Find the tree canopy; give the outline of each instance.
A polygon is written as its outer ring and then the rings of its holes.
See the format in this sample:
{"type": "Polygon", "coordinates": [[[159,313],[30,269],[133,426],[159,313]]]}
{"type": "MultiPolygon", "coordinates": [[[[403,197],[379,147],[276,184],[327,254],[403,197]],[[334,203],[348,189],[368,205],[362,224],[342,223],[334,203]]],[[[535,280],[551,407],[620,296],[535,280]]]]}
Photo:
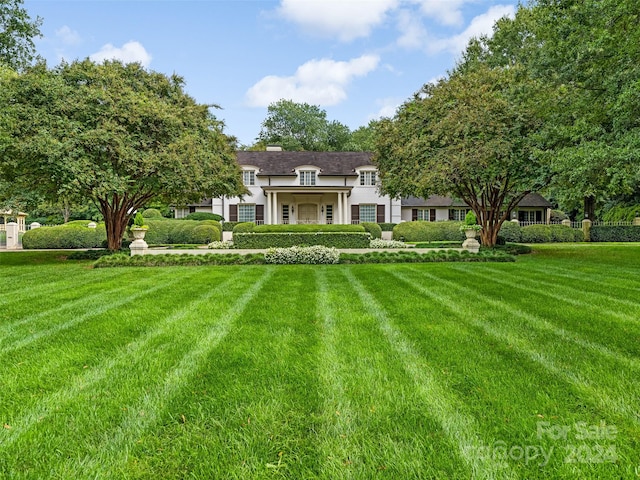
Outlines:
{"type": "Polygon", "coordinates": [[[533,158],[537,132],[540,126],[535,110],[528,100],[527,92],[532,88],[516,68],[492,68],[480,63],[453,73],[436,84],[427,84],[409,101],[402,105],[393,119],[383,121],[379,126],[374,161],[379,169],[383,192],[395,197],[412,195],[425,198],[431,195],[450,195],[464,200],[473,210],[483,228],[481,235],[483,244],[495,245],[500,225],[508,219],[511,211],[526,194],[541,187],[547,182],[546,166],[533,158]]]}
{"type": "Polygon", "coordinates": [[[210,114],[209,106],[198,104],[183,91],[183,78],[146,71],[138,64],[124,64],[112,60],[99,65],[85,59],[50,69],[43,63],[27,68],[21,75],[3,79],[0,90],[0,174],[53,200],[60,198],[94,202],[104,217],[110,249],[118,249],[129,219],[134,211],[154,199],[180,203],[199,200],[208,196],[235,195],[244,191],[238,166],[235,160],[235,144],[223,131],[223,124],[210,114]]]}
{"type": "Polygon", "coordinates": [[[362,133],[355,137],[347,126],[337,121],[328,121],[327,113],[318,106],[305,103],[298,103],[284,99],[269,105],[267,116],[262,125],[255,148],[261,148],[269,144],[276,144],[282,146],[284,150],[293,151],[364,151],[371,145],[360,142],[366,138],[362,133]]]}
{"type": "Polygon", "coordinates": [[[20,70],[28,65],[34,60],[35,54],[35,47],[33,39],[41,36],[39,28],[42,22],[39,17],[32,21],[26,11],[22,6],[24,0],[0,0],[0,63],[10,67],[16,70],[20,70]]]}

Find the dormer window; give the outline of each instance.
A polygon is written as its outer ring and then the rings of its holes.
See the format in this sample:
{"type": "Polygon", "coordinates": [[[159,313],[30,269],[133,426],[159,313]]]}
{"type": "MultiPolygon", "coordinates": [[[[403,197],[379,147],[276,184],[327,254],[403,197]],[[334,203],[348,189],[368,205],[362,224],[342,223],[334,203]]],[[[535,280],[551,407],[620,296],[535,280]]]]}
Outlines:
{"type": "Polygon", "coordinates": [[[255,185],[255,171],[253,170],[247,170],[243,171],[243,184],[246,186],[251,186],[255,185]]]}
{"type": "Polygon", "coordinates": [[[303,186],[315,186],[316,184],[316,171],[312,170],[301,170],[299,174],[300,178],[300,185],[303,186]]]}
{"type": "Polygon", "coordinates": [[[376,177],[376,171],[361,171],[360,174],[360,185],[363,186],[375,186],[377,178],[376,177]]]}

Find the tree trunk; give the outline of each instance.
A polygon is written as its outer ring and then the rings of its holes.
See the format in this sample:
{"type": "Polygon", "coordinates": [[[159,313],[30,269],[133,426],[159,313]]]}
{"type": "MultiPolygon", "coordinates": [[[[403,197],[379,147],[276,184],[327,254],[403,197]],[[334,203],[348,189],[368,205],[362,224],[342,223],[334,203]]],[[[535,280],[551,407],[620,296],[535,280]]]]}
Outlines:
{"type": "Polygon", "coordinates": [[[594,222],[595,218],[595,205],[596,201],[595,196],[584,196],[584,211],[585,219],[588,219],[594,222]]]}
{"type": "Polygon", "coordinates": [[[112,251],[120,250],[124,233],[125,233],[128,221],[128,217],[125,212],[120,209],[114,210],[110,208],[104,208],[101,212],[104,218],[107,236],[107,248],[112,251]]]}

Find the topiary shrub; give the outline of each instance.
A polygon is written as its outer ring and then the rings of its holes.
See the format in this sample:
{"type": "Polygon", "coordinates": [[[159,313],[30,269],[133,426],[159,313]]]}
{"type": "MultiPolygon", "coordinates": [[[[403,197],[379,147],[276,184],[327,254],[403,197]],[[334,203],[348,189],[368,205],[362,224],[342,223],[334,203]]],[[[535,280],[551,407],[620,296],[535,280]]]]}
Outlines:
{"type": "Polygon", "coordinates": [[[330,247],[350,249],[357,248],[369,248],[371,238],[368,232],[310,232],[288,233],[243,233],[234,232],[233,237],[233,241],[235,248],[244,249],[262,249],[274,247],[279,248],[298,246],[322,245],[330,247]]]}
{"type": "Polygon", "coordinates": [[[380,223],[378,224],[383,232],[392,232],[394,227],[398,224],[395,223],[380,223]]]}
{"type": "Polygon", "coordinates": [[[393,230],[393,239],[408,242],[422,242],[445,241],[458,241],[462,242],[465,238],[465,234],[460,231],[461,222],[449,221],[437,222],[415,221],[401,223],[395,226],[393,230]]]}
{"type": "Polygon", "coordinates": [[[241,222],[223,221],[222,225],[222,229],[223,231],[232,232],[235,226],[241,222]]]}
{"type": "Polygon", "coordinates": [[[372,239],[380,239],[382,236],[382,230],[380,226],[376,223],[370,222],[362,222],[360,225],[370,234],[372,239]]]}
{"type": "Polygon", "coordinates": [[[150,218],[155,219],[160,219],[164,218],[161,212],[157,209],[153,208],[148,208],[150,209],[147,209],[142,212],[142,216],[146,219],[150,218]]]}
{"type": "Polygon", "coordinates": [[[219,222],[225,220],[222,216],[217,214],[206,212],[195,212],[191,213],[184,217],[184,220],[192,220],[196,221],[211,220],[219,222]]]}
{"type": "Polygon", "coordinates": [[[149,228],[144,240],[150,245],[183,244],[205,244],[215,240],[220,240],[221,236],[221,230],[219,222],[210,220],[201,222],[195,221],[176,219],[155,219],[146,221],[149,228]],[[200,226],[209,228],[196,230],[200,226]],[[214,240],[207,241],[206,238],[213,238],[214,240]],[[218,231],[215,233],[210,229],[212,228],[218,231]]]}
{"type": "Polygon", "coordinates": [[[193,231],[193,235],[192,239],[195,240],[193,243],[202,244],[208,244],[215,241],[220,241],[221,237],[221,230],[212,225],[200,225],[195,227],[193,231]]]}
{"type": "Polygon", "coordinates": [[[100,224],[95,228],[87,228],[86,226],[89,222],[84,220],[57,226],[47,227],[43,227],[25,232],[22,238],[22,244],[24,249],[65,249],[88,248],[100,248],[106,239],[106,232],[104,224],[100,224]]]}
{"type": "Polygon", "coordinates": [[[233,231],[234,234],[239,233],[248,233],[253,231],[255,226],[256,225],[252,222],[239,222],[234,226],[233,231]]]}

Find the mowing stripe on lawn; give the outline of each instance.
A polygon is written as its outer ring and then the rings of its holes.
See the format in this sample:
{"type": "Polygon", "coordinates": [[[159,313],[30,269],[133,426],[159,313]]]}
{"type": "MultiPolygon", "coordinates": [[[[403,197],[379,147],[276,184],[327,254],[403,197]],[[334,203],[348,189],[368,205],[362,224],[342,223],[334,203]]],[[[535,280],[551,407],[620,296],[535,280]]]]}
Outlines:
{"type": "MultiPolygon", "coordinates": [[[[178,365],[167,372],[162,385],[144,395],[141,402],[133,408],[128,409],[128,414],[120,424],[110,440],[104,443],[97,456],[75,460],[74,464],[77,470],[96,478],[115,478],[115,471],[121,463],[126,462],[130,449],[142,432],[156,423],[161,413],[156,407],[176,395],[192,378],[195,373],[208,356],[225,337],[247,306],[257,295],[274,272],[273,268],[267,267],[262,276],[248,288],[245,292],[229,309],[222,313],[216,312],[212,315],[219,317],[220,321],[212,326],[192,349],[182,357],[178,365]],[[139,411],[145,411],[145,416],[139,416],[139,411]]],[[[211,291],[204,300],[199,300],[199,304],[213,296],[211,291]]]]}
{"type": "MultiPolygon", "coordinates": [[[[180,277],[168,273],[162,276],[172,278],[162,283],[157,284],[157,277],[150,279],[141,285],[154,284],[154,286],[137,292],[109,303],[105,301],[107,297],[120,292],[132,288],[128,286],[111,290],[95,296],[102,299],[101,304],[82,314],[63,323],[54,325],[50,328],[38,331],[25,338],[19,339],[2,347],[2,354],[5,355],[42,339],[46,338],[73,327],[91,318],[117,308],[131,303],[139,298],[144,297],[182,281],[180,277]]],[[[53,309],[54,312],[60,309],[53,309]]],[[[137,287],[141,287],[140,283],[137,287]]]]}
{"type": "MultiPolygon", "coordinates": [[[[556,291],[569,291],[565,295],[553,293],[548,290],[538,290],[539,294],[583,309],[585,302],[575,299],[570,296],[572,294],[577,296],[586,294],[584,289],[579,289],[568,286],[546,282],[537,278],[533,280],[525,278],[519,275],[511,275],[497,270],[487,269],[488,272],[492,272],[501,276],[509,276],[515,280],[511,281],[496,277],[496,275],[484,274],[477,271],[463,270],[458,267],[454,267],[455,270],[467,272],[472,275],[483,278],[493,283],[496,283],[521,290],[531,290],[531,285],[540,286],[546,286],[552,288],[556,291]]],[[[617,303],[629,306],[635,309],[640,309],[640,304],[631,301],[613,298],[607,295],[591,292],[586,293],[593,298],[599,298],[601,301],[590,306],[590,310],[595,310],[617,318],[621,321],[636,324],[640,323],[640,318],[637,313],[626,313],[602,307],[602,303],[617,303]]]]}
{"type": "MultiPolygon", "coordinates": [[[[218,293],[224,292],[228,285],[232,284],[242,276],[242,272],[238,271],[235,275],[228,278],[192,300],[180,310],[175,311],[153,330],[148,331],[142,336],[122,348],[119,352],[92,368],[73,378],[71,384],[67,387],[51,393],[41,399],[37,405],[30,411],[23,414],[20,418],[14,419],[10,429],[5,429],[0,436],[0,447],[7,448],[36,424],[41,422],[63,405],[72,401],[78,396],[110,377],[117,365],[134,361],[154,339],[168,332],[170,328],[186,318],[200,305],[207,302],[218,293]]],[[[178,278],[184,281],[184,276],[178,278]]]]}
{"type": "MultiPolygon", "coordinates": [[[[34,323],[42,319],[48,320],[58,314],[74,310],[81,310],[86,315],[91,314],[95,304],[106,303],[106,297],[133,289],[132,285],[127,284],[107,290],[103,289],[96,294],[84,296],[76,300],[66,302],[54,308],[46,310],[41,310],[37,313],[18,318],[14,321],[5,323],[0,326],[0,346],[14,333],[15,329],[26,324],[34,323]]],[[[153,282],[158,281],[156,279],[175,278],[169,271],[154,277],[153,282]]],[[[137,288],[153,281],[149,280],[142,284],[136,284],[133,288],[137,288]]],[[[145,290],[140,293],[144,293],[152,290],[145,290]]],[[[32,324],[29,328],[33,328],[32,324]]]]}
{"type": "Polygon", "coordinates": [[[458,446],[458,454],[471,469],[475,478],[517,478],[515,472],[505,465],[488,456],[476,454],[483,449],[485,444],[482,437],[478,432],[478,427],[473,417],[463,413],[462,405],[458,405],[453,396],[439,385],[433,374],[425,367],[420,356],[414,349],[409,341],[395,328],[390,320],[385,308],[363,285],[355,276],[350,268],[344,270],[345,275],[355,290],[362,304],[369,313],[377,319],[380,330],[385,336],[390,346],[401,358],[405,369],[412,378],[418,392],[448,436],[452,444],[458,446]]]}
{"type": "MultiPolygon", "coordinates": [[[[552,374],[572,385],[592,399],[598,407],[604,411],[611,410],[620,415],[640,422],[637,399],[631,399],[627,401],[621,396],[614,398],[593,384],[586,378],[578,373],[570,372],[561,366],[553,359],[538,351],[526,340],[506,330],[503,324],[501,329],[477,319],[473,314],[474,308],[460,305],[443,298],[432,289],[428,289],[420,285],[416,285],[414,279],[398,272],[391,271],[392,275],[410,287],[418,290],[441,304],[445,308],[460,316],[466,322],[480,329],[497,340],[510,344],[514,349],[534,362],[542,366],[552,374]]],[[[512,307],[505,307],[503,303],[488,299],[460,285],[424,271],[418,273],[423,277],[431,278],[435,285],[462,292],[469,297],[474,297],[479,303],[488,303],[497,308],[510,311],[519,318],[526,319],[527,313],[512,307]]]]}

